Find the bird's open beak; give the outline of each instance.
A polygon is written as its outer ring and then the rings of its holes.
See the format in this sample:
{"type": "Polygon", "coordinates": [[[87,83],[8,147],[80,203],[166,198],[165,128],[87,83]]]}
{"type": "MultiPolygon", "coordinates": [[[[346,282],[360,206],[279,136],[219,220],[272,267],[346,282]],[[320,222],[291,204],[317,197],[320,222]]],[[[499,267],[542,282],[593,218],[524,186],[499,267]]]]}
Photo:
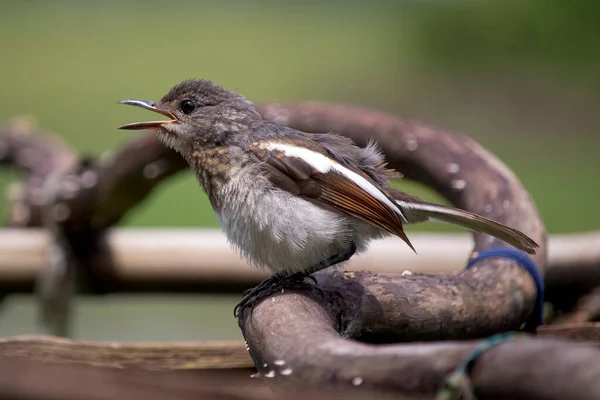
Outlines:
{"type": "Polygon", "coordinates": [[[167,124],[177,121],[176,116],[169,112],[160,109],[156,107],[155,103],[151,101],[137,100],[123,100],[117,104],[123,104],[135,106],[143,108],[163,115],[171,119],[170,120],[160,121],[156,121],[140,122],[128,124],[119,127],[119,129],[133,130],[152,129],[160,128],[167,124]]]}

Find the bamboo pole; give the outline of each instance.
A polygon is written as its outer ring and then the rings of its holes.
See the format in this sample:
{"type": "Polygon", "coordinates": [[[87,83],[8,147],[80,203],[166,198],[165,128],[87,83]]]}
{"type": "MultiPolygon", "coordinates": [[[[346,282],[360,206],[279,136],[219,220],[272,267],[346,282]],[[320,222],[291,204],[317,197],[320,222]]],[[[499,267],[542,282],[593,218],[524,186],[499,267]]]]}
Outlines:
{"type": "MultiPolygon", "coordinates": [[[[235,284],[253,284],[267,276],[267,272],[252,268],[232,250],[221,231],[216,229],[149,229],[119,228],[108,231],[107,239],[118,278],[127,281],[193,280],[220,281],[235,284]]],[[[447,273],[463,269],[471,248],[471,237],[466,234],[453,234],[414,232],[410,236],[418,252],[417,256],[395,238],[384,239],[372,243],[368,251],[354,258],[344,268],[350,271],[366,270],[388,274],[409,271],[413,273],[447,273]]],[[[51,243],[50,235],[44,229],[29,229],[8,228],[0,230],[0,283],[31,283],[46,265],[51,243]]],[[[548,275],[554,268],[594,263],[600,264],[600,232],[554,235],[550,237],[548,275]]]]}

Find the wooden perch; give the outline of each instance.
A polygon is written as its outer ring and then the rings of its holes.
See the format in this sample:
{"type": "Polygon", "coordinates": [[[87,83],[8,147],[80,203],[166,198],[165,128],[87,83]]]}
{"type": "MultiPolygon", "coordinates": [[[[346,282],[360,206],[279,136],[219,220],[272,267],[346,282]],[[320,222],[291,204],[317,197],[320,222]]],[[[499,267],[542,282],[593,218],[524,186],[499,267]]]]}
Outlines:
{"type": "MultiPolygon", "coordinates": [[[[347,389],[358,384],[375,392],[389,392],[431,395],[437,391],[447,375],[474,351],[476,342],[415,343],[398,345],[370,345],[341,338],[335,327],[347,336],[371,334],[378,339],[380,334],[390,334],[389,338],[409,339],[412,332],[404,334],[402,326],[410,331],[412,326],[422,326],[432,338],[441,336],[430,328],[436,324],[440,331],[453,330],[447,326],[456,324],[451,315],[437,322],[438,315],[431,315],[425,320],[413,312],[406,318],[391,308],[394,295],[374,283],[377,293],[364,293],[363,297],[373,296],[361,311],[364,317],[360,322],[352,321],[355,325],[343,327],[339,321],[333,320],[329,309],[324,308],[318,296],[293,293],[280,295],[257,306],[252,317],[246,320],[245,329],[251,355],[266,383],[279,387],[292,388],[305,386],[347,389]],[[375,310],[381,300],[381,310],[375,310]]],[[[600,396],[600,365],[597,361],[600,351],[597,347],[573,345],[565,342],[535,339],[524,339],[503,344],[489,350],[475,363],[470,372],[473,389],[478,399],[594,399],[600,396]]],[[[467,326],[463,325],[459,329],[468,337],[467,326]]],[[[484,323],[476,321],[475,329],[482,329],[484,323]]],[[[358,312],[354,306],[350,313],[358,312]]]]}
{"type": "MultiPolygon", "coordinates": [[[[386,365],[370,364],[373,373],[361,376],[353,374],[360,362],[371,362],[370,357],[385,355],[385,359],[394,361],[393,371],[404,377],[411,387],[430,386],[454,368],[473,348],[476,342],[407,345],[378,347],[362,345],[365,351],[352,365],[348,364],[341,348],[336,357],[344,359],[339,372],[353,382],[345,391],[330,387],[328,391],[302,390],[287,391],[277,396],[260,380],[249,377],[256,371],[243,341],[219,342],[146,343],[134,344],[76,341],[43,336],[18,336],[0,340],[0,398],[5,399],[50,400],[113,399],[232,399],[242,400],[286,398],[293,399],[432,399],[432,387],[424,391],[429,394],[400,395],[393,387],[375,391],[369,390],[374,384],[369,378],[386,365]]],[[[597,374],[598,349],[588,345],[556,341],[564,337],[573,337],[573,332],[579,332],[578,340],[600,342],[600,323],[567,327],[547,326],[540,329],[546,340],[529,339],[507,343],[489,350],[473,367],[472,378],[479,399],[523,398],[566,399],[592,399],[597,392],[597,382],[591,382],[597,374]],[[561,384],[557,391],[554,385],[538,385],[551,379],[561,384]],[[528,373],[529,380],[520,379],[520,372],[528,373]]],[[[269,380],[293,380],[302,379],[288,365],[273,361],[265,373],[274,372],[269,380]]],[[[394,377],[389,384],[397,381],[394,377]]]]}

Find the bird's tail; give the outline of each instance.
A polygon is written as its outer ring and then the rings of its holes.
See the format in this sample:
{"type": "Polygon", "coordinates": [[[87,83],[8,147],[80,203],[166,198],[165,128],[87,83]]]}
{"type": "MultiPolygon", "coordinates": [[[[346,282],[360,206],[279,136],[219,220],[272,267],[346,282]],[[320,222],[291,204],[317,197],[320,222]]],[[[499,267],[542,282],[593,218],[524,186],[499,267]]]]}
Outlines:
{"type": "Polygon", "coordinates": [[[433,221],[449,223],[466,228],[473,231],[488,234],[497,238],[517,248],[530,254],[535,254],[535,249],[539,247],[537,243],[525,234],[517,230],[497,222],[473,213],[455,208],[429,203],[418,199],[400,199],[394,194],[391,195],[407,217],[409,223],[414,223],[428,221],[433,221]]]}

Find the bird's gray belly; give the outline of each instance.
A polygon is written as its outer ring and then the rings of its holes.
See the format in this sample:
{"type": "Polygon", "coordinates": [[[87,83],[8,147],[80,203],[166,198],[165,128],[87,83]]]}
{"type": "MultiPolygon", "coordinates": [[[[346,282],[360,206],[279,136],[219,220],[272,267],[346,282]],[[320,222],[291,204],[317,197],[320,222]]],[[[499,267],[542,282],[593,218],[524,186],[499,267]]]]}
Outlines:
{"type": "MultiPolygon", "coordinates": [[[[348,250],[355,239],[357,221],[352,218],[324,209],[298,197],[274,188],[266,181],[259,176],[254,175],[251,180],[244,180],[243,184],[233,179],[224,187],[224,202],[217,215],[223,230],[229,241],[252,265],[269,268],[272,272],[283,271],[292,273],[304,270],[337,254],[348,250]]],[[[359,248],[363,243],[358,243],[359,248]]]]}

